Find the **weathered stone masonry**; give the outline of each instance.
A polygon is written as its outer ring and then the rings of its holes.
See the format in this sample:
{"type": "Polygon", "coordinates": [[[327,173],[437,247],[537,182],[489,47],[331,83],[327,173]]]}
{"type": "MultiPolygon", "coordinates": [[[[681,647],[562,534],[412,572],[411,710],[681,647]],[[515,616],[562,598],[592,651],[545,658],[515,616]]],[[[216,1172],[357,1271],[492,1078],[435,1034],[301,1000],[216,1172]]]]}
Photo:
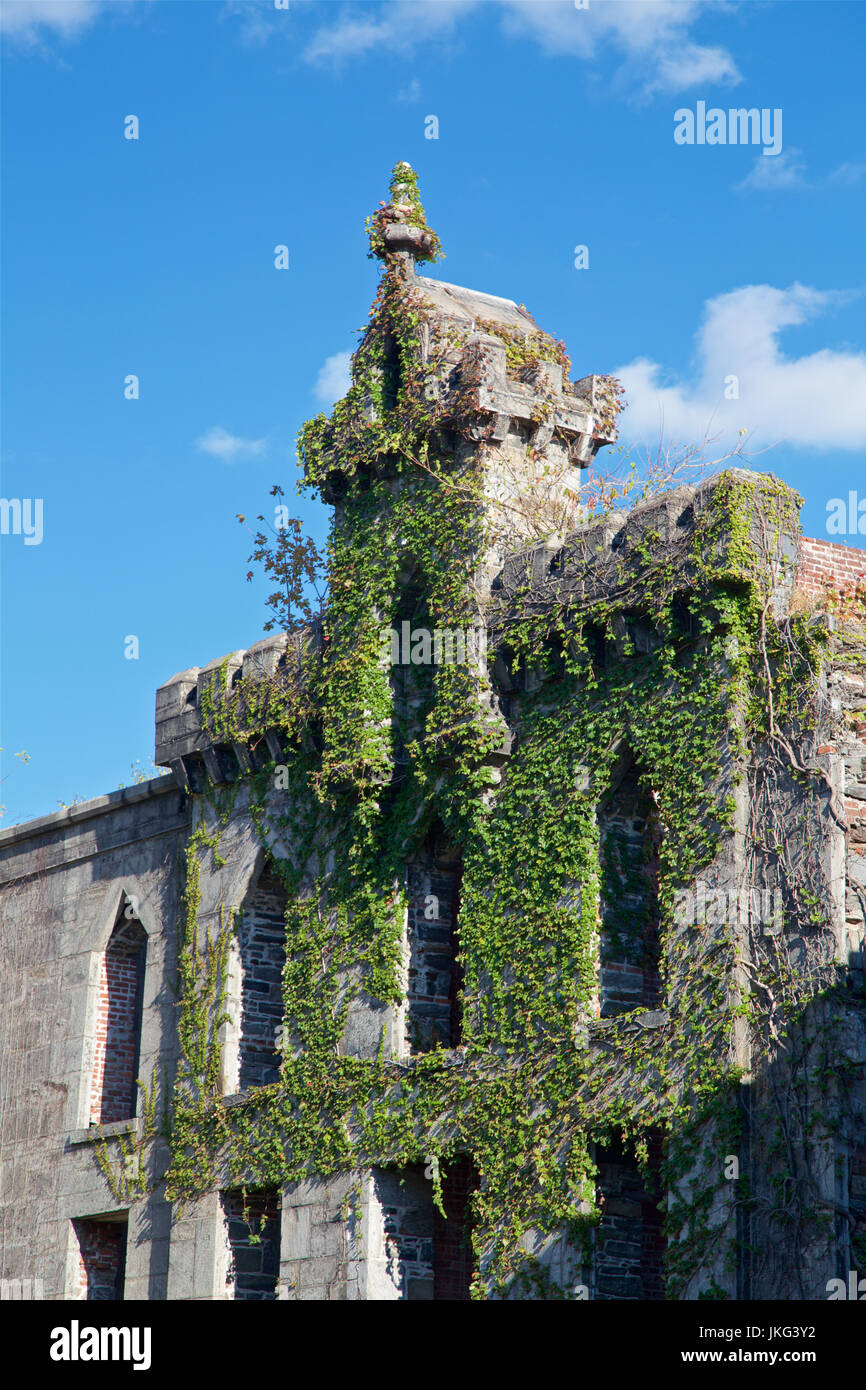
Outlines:
{"type": "MultiPolygon", "coordinates": [[[[93,1123],[94,1077],[105,1000],[100,988],[110,939],[129,902],[135,900],[148,945],[142,991],[138,1075],[148,1082],[165,1067],[171,1076],[176,1054],[176,1008],[172,992],[180,856],[190,828],[188,800],[167,777],[117,792],[0,833],[3,893],[0,962],[4,1001],[0,1027],[0,1241],[3,1277],[42,1279],[45,1298],[86,1297],[81,1281],[82,1250],[75,1224],[102,1218],[129,1221],[123,1295],[128,1298],[166,1298],[171,1213],[157,1193],[129,1209],[115,1199],[94,1158],[92,1135],[103,1134],[116,1147],[118,1135],[135,1133],[142,1119],[130,1117],[103,1124],[93,1123]]],[[[151,1161],[165,1164],[165,1149],[151,1161]]]]}

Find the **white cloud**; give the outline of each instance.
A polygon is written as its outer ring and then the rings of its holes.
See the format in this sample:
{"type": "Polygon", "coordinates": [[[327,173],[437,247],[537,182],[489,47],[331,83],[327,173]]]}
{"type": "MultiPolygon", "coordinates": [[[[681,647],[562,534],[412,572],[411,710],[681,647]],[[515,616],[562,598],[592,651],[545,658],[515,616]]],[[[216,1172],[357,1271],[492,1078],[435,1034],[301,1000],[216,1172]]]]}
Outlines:
{"type": "Polygon", "coordinates": [[[196,440],[196,446],[199,451],[207,453],[227,463],[232,463],[235,459],[254,457],[263,453],[268,442],[264,439],[254,440],[232,435],[220,425],[211,428],[196,440]]]}
{"type": "Polygon", "coordinates": [[[273,0],[225,0],[219,12],[219,20],[237,20],[242,43],[253,46],[262,44],[275,35],[289,36],[291,32],[291,4],[288,9],[274,7],[273,0]]]}
{"type": "Polygon", "coordinates": [[[701,46],[693,43],[677,44],[672,42],[670,47],[661,46],[655,55],[657,66],[655,76],[647,79],[644,84],[644,91],[648,94],[656,92],[676,92],[700,85],[736,85],[742,78],[731,55],[723,48],[701,46]]]}
{"type": "Polygon", "coordinates": [[[314,395],[319,402],[329,407],[345,395],[351,384],[350,366],[352,354],[349,350],[328,357],[319,372],[313,390],[314,395]]]}
{"type": "Polygon", "coordinates": [[[702,12],[712,7],[708,0],[593,0],[587,9],[578,11],[570,0],[391,0],[372,11],[368,3],[359,8],[341,10],[337,18],[319,27],[304,53],[307,61],[339,63],[383,49],[405,54],[432,40],[451,37],[460,21],[474,11],[500,19],[507,33],[532,39],[550,56],[569,55],[591,63],[608,47],[622,59],[616,81],[632,96],[684,89],[699,84],[734,84],[742,80],[733,58],[725,48],[699,45],[689,34],[702,12]]]}
{"type": "Polygon", "coordinates": [[[502,0],[507,16],[507,27],[528,33],[551,55],[567,53],[593,61],[607,45],[621,53],[625,60],[617,76],[621,84],[638,83],[643,94],[681,90],[697,84],[723,83],[734,84],[742,80],[732,56],[723,48],[702,46],[689,38],[689,30],[708,7],[704,0],[599,0],[583,12],[558,0],[502,0]]]}
{"type": "Polygon", "coordinates": [[[805,163],[799,158],[801,151],[792,147],[770,158],[759,155],[748,175],[735,186],[736,191],[758,190],[763,191],[777,191],[806,188],[810,186],[805,174],[805,163]]]}
{"type": "Polygon", "coordinates": [[[389,0],[371,14],[368,2],[353,10],[342,10],[338,19],[321,27],[313,37],[304,54],[310,62],[327,61],[338,63],[350,58],[363,56],[375,49],[384,47],[399,52],[407,52],[437,36],[447,36],[452,32],[459,17],[476,7],[480,0],[389,0]]]}
{"type": "Polygon", "coordinates": [[[801,151],[793,147],[772,158],[767,158],[759,155],[748,175],[734,186],[735,191],[763,191],[767,192],[812,189],[822,186],[855,186],[866,174],[866,162],[844,162],[828,174],[812,179],[807,176],[805,163],[800,157],[801,151]]]}
{"type": "Polygon", "coordinates": [[[703,322],[696,336],[696,370],[690,382],[666,383],[663,367],[648,358],[638,358],[614,371],[625,386],[628,406],[621,420],[623,437],[649,443],[662,433],[668,442],[697,443],[712,435],[732,444],[741,429],[749,430],[751,447],[766,448],[782,440],[794,447],[811,448],[862,449],[866,444],[866,354],[855,350],[824,348],[798,358],[785,356],[778,345],[780,332],[850,301],[858,292],[824,292],[796,283],[786,290],[767,285],[746,286],[707,301],[703,322]],[[726,380],[737,377],[739,399],[725,399],[726,380]]]}
{"type": "Polygon", "coordinates": [[[844,162],[827,176],[827,183],[853,185],[859,182],[866,174],[866,162],[844,162]]]}
{"type": "Polygon", "coordinates": [[[93,22],[101,10],[105,8],[104,0],[4,0],[0,7],[0,30],[26,42],[37,42],[42,32],[52,30],[66,37],[71,36],[93,22]]]}

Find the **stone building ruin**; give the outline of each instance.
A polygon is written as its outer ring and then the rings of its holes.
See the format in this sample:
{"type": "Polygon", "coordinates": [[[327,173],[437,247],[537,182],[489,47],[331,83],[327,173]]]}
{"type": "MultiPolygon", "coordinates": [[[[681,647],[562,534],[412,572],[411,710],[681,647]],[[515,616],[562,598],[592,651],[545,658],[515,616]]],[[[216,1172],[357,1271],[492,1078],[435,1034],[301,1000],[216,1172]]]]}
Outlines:
{"type": "Polygon", "coordinates": [[[581,485],[598,450],[615,440],[618,399],[606,376],[568,380],[564,350],[518,304],[421,274],[437,249],[408,166],[397,166],[390,199],[369,222],[384,277],[346,398],[301,437],[308,480],[333,507],[339,556],[334,616],[178,673],[156,691],[156,762],[170,774],[0,832],[0,1276],[8,1296],[60,1299],[455,1300],[490,1298],[821,1300],[866,1259],[866,1025],[863,952],[866,881],[866,648],[862,604],[864,553],[800,535],[797,495],[770,475],[735,469],[596,517],[581,511],[581,485]],[[475,657],[436,664],[423,637],[438,628],[484,635],[475,657]],[[418,658],[393,662],[381,637],[406,625],[418,658]],[[762,912],[767,893],[779,894],[781,918],[762,912]]]}

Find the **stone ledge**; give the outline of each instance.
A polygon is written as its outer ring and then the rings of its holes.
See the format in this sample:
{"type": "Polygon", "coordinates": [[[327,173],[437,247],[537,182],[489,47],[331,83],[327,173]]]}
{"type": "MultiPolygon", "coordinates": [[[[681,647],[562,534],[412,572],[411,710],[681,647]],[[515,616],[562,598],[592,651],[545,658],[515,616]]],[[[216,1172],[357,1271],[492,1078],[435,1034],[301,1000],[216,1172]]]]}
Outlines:
{"type": "Polygon", "coordinates": [[[68,1132],[66,1139],[66,1147],[74,1147],[102,1140],[115,1139],[128,1134],[138,1135],[140,1124],[139,1119],[134,1118],[107,1124],[93,1125],[68,1132]]]}
{"type": "Polygon", "coordinates": [[[134,804],[168,792],[177,793],[178,788],[173,777],[167,775],[154,778],[146,782],[122,788],[39,817],[0,830],[0,848],[21,839],[30,838],[38,833],[89,819],[114,810],[123,804],[134,804]]]}

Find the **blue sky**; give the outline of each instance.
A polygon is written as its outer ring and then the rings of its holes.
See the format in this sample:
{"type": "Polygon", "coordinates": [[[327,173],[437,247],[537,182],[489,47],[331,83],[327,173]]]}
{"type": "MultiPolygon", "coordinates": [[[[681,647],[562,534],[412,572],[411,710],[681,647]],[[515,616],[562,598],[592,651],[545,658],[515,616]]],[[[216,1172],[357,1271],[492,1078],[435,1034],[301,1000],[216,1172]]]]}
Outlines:
{"type": "MultiPolygon", "coordinates": [[[[654,443],[662,419],[668,440],[697,443],[709,429],[719,454],[747,428],[754,467],[771,470],[805,495],[804,532],[863,547],[866,535],[827,535],[828,503],[853,491],[866,500],[866,346],[863,233],[866,187],[862,95],[866,8],[855,0],[707,3],[696,0],[594,0],[582,11],[568,0],[410,0],[385,4],[262,0],[8,0],[3,9],[3,293],[2,497],[43,500],[42,543],[2,535],[2,825],[18,822],[132,781],[131,764],[150,765],[155,687],[178,671],[249,645],[263,634],[265,584],[244,582],[250,539],[235,517],[265,510],[274,481],[293,499],[298,426],[332,398],[375,292],[377,266],[367,258],[363,219],[386,194],[389,169],[402,158],[418,169],[423,202],[448,256],[432,274],[525,303],[543,327],[566,340],[576,376],[615,371],[627,384],[626,439],[654,443]],[[675,112],[705,108],[782,111],[782,153],[764,156],[761,145],[674,143],[675,112]],[[140,377],[140,399],[123,398],[127,375],[140,377]],[[289,246],[289,270],[274,269],[277,244],[289,246]],[[139,140],[124,139],[126,116],[139,117],[139,140]],[[589,268],[574,268],[576,245],[588,247],[589,268]],[[139,659],[125,659],[126,637],[138,637],[139,659]],[[737,376],[738,399],[724,399],[729,376],[737,376]],[[434,115],[439,139],[424,138],[434,115]]],[[[326,534],[326,509],[305,498],[296,503],[317,536],[326,534]]]]}

